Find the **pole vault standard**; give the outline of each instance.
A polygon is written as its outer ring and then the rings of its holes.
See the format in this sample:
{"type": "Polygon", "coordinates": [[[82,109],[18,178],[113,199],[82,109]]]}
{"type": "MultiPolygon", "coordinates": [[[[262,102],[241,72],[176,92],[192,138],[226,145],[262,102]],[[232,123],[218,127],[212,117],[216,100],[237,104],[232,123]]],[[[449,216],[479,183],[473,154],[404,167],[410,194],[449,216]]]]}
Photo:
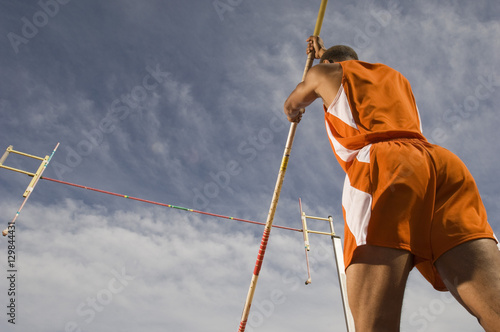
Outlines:
{"type": "MultiPolygon", "coordinates": [[[[269,211],[258,254],[254,270],[241,319],[238,332],[244,332],[246,327],[259,275],[262,265],[272,226],[276,209],[280,194],[289,159],[290,154],[296,130],[297,123],[292,123],[289,132],[280,169],[278,176],[269,211]]],[[[315,36],[319,36],[328,0],[322,0],[319,11],[313,35],[315,36]]],[[[313,51],[308,56],[303,74],[302,81],[304,81],[306,74],[311,67],[314,60],[313,51]]]]}
{"type": "Polygon", "coordinates": [[[307,266],[308,278],[305,283],[306,285],[311,283],[311,277],[308,256],[308,251],[310,250],[310,246],[308,234],[311,233],[331,236],[335,261],[339,280],[339,285],[343,306],[347,330],[349,332],[355,332],[354,320],[348,303],[346,278],[342,247],[341,238],[335,234],[333,222],[333,218],[330,216],[327,218],[308,216],[302,209],[302,205],[299,197],[299,204],[304,236],[304,242],[307,266]],[[330,225],[330,233],[318,231],[309,230],[307,226],[307,219],[328,221],[330,225]]]}
{"type": "Polygon", "coordinates": [[[55,147],[50,156],[40,157],[14,150],[12,145],[8,147],[6,151],[0,159],[0,167],[32,176],[33,178],[27,188],[23,196],[25,198],[19,209],[12,220],[8,225],[8,226],[2,233],[5,237],[9,232],[9,230],[13,229],[16,220],[24,206],[29,198],[35,187],[53,156],[59,146],[59,142],[55,147]],[[5,161],[10,153],[13,153],[42,161],[36,173],[32,173],[11,167],[3,165],[5,161]]]}

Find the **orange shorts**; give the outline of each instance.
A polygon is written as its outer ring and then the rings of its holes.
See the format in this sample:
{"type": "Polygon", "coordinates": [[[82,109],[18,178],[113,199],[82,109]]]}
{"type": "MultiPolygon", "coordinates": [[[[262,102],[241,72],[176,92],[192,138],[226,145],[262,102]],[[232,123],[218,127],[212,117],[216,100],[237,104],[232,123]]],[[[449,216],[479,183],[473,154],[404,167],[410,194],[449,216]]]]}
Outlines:
{"type": "Polygon", "coordinates": [[[457,156],[443,148],[418,139],[395,139],[371,144],[361,149],[348,171],[345,182],[342,202],[345,222],[344,259],[347,268],[357,247],[366,244],[408,250],[415,256],[414,263],[425,278],[438,290],[447,290],[433,263],[446,251],[460,244],[473,239],[486,238],[496,239],[488,222],[486,212],[473,177],[465,166],[457,156]]]}

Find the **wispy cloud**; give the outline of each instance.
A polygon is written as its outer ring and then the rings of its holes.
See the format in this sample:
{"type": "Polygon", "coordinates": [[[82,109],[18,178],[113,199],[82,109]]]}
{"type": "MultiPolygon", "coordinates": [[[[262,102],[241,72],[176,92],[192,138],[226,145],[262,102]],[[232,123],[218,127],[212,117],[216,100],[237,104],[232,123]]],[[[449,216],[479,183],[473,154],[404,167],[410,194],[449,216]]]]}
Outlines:
{"type": "MultiPolygon", "coordinates": [[[[58,141],[62,144],[44,175],[117,193],[258,221],[266,219],[289,127],[282,113],[283,101],[300,80],[305,62],[305,39],[312,33],[318,7],[301,1],[218,1],[232,7],[222,13],[214,0],[188,4],[184,1],[85,1],[48,0],[30,3],[0,2],[0,73],[0,150],[11,144],[19,150],[37,155],[47,155],[58,141]],[[22,36],[23,25],[38,13],[38,21],[47,16],[47,22],[15,52],[7,35],[12,32],[22,36]],[[57,15],[50,16],[40,4],[59,4],[57,15]]],[[[158,207],[41,180],[19,219],[18,241],[19,279],[19,316],[16,331],[113,330],[129,331],[142,330],[225,331],[237,328],[262,233],[262,227],[158,207]]],[[[430,3],[368,0],[351,4],[329,2],[322,32],[325,43],[352,45],[364,60],[387,63],[404,73],[412,84],[428,138],[460,155],[475,177],[495,231],[500,234],[498,199],[496,127],[500,124],[495,112],[498,96],[499,6],[490,0],[430,3]]],[[[329,238],[313,238],[313,285],[304,286],[306,274],[301,233],[273,229],[248,327],[256,331],[283,331],[293,329],[322,329],[326,324],[343,329],[343,319],[329,238]]],[[[343,235],[340,197],[344,174],[336,163],[324,131],[322,105],[318,102],[310,106],[298,128],[274,223],[299,228],[298,197],[311,215],[333,216],[338,234],[343,235]]],[[[402,322],[404,331],[455,331],[477,329],[478,325],[458,305],[432,290],[414,271],[409,283],[402,322]]],[[[0,207],[6,223],[14,215],[30,178],[0,169],[0,207]]],[[[8,162],[22,168],[38,168],[37,163],[9,157],[8,162]]],[[[2,241],[2,267],[6,269],[6,241],[2,241]]],[[[3,318],[0,329],[10,331],[13,327],[3,318]]],[[[0,292],[7,290],[6,278],[0,284],[0,292]]]]}

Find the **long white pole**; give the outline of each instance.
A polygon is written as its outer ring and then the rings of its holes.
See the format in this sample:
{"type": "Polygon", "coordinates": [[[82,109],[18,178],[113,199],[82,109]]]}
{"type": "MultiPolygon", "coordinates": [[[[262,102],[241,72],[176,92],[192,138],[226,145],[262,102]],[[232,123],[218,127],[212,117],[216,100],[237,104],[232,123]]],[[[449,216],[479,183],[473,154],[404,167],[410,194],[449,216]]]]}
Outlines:
{"type": "MultiPolygon", "coordinates": [[[[246,327],[259,275],[262,265],[271,230],[277,205],[279,198],[290,155],[297,126],[295,122],[291,124],[285,148],[283,157],[271,204],[261,242],[254,270],[241,319],[238,332],[244,332],[246,327]]],[[[328,0],[322,0],[318,15],[313,36],[319,36],[328,0]]],[[[304,81],[306,74],[311,67],[314,60],[314,58],[312,51],[308,56],[302,79],[304,81]]]]}

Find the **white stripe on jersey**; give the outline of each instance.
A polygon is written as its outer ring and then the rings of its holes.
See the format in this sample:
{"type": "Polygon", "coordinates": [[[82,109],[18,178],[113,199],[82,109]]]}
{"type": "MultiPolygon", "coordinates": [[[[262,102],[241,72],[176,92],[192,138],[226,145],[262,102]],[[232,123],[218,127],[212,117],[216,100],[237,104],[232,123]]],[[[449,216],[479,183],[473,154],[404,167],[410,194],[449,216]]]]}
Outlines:
{"type": "Polygon", "coordinates": [[[371,216],[372,200],[372,196],[369,194],[355,188],[351,186],[348,176],[346,174],[344,185],[342,200],[342,205],[345,211],[345,220],[350,231],[355,238],[357,246],[366,244],[367,232],[369,221],[371,216]]]}

